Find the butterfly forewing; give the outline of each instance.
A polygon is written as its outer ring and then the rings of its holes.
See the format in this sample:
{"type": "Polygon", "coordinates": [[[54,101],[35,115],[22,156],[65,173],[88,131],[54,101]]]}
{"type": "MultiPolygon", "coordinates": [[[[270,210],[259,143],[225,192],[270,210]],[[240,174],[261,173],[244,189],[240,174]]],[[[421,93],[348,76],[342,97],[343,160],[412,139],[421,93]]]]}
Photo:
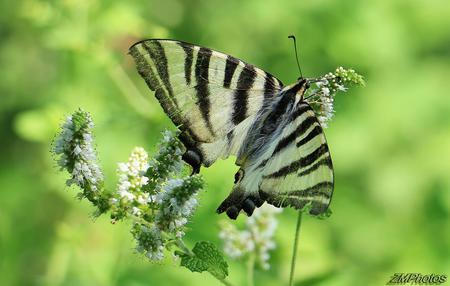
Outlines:
{"type": "Polygon", "coordinates": [[[203,160],[203,165],[209,166],[219,157],[225,157],[236,152],[257,112],[277,95],[282,87],[282,83],[270,74],[238,59],[210,49],[174,40],[146,40],[135,44],[129,50],[136,63],[140,74],[155,93],[165,111],[182,132],[180,137],[188,148],[192,148],[201,153],[203,160]]]}

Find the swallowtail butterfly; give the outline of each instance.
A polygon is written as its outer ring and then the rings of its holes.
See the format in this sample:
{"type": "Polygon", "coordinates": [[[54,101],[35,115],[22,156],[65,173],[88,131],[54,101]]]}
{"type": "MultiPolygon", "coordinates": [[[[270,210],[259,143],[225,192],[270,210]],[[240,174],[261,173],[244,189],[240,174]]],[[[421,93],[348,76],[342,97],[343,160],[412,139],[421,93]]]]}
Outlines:
{"type": "Polygon", "coordinates": [[[250,216],[256,208],[267,202],[278,207],[291,206],[299,210],[309,203],[311,215],[318,215],[326,211],[331,200],[334,184],[333,168],[329,150],[322,128],[313,110],[304,98],[305,91],[309,88],[311,80],[302,77],[292,84],[286,86],[277,78],[265,71],[232,56],[207,48],[180,41],[161,39],[150,39],[138,42],[131,46],[129,52],[134,59],[139,73],[156,96],[165,112],[181,132],[179,137],[187,149],[182,158],[193,167],[193,172],[199,172],[200,166],[209,167],[218,159],[233,155],[237,157],[236,165],[240,167],[235,176],[234,186],[230,194],[218,207],[217,213],[225,212],[230,218],[235,219],[242,209],[250,216]]]}

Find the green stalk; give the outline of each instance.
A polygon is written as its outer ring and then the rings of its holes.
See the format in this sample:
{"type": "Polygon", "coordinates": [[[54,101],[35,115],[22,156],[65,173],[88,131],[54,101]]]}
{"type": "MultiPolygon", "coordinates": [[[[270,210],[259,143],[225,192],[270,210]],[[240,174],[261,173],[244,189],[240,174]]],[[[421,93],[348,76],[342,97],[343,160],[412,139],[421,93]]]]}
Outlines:
{"type": "Polygon", "coordinates": [[[227,286],[235,286],[229,282],[228,281],[224,279],[220,279],[211,274],[211,275],[221,282],[223,284],[227,286]]]}
{"type": "Polygon", "coordinates": [[[187,247],[181,239],[177,239],[175,242],[175,243],[186,255],[193,256],[193,254],[191,250],[187,247]]]}
{"type": "Polygon", "coordinates": [[[295,235],[293,249],[291,265],[290,273],[289,286],[291,286],[293,285],[293,281],[295,269],[298,244],[300,229],[302,217],[302,211],[299,211],[297,221],[295,235]]]}
{"type": "Polygon", "coordinates": [[[247,286],[254,286],[254,277],[255,259],[255,252],[251,252],[249,255],[247,263],[247,286]]]}

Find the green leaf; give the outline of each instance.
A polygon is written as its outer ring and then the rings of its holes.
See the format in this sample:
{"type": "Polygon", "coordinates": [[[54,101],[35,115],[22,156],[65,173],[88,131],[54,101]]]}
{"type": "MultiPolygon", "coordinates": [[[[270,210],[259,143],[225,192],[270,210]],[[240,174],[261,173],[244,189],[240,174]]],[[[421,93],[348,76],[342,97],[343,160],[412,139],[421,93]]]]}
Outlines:
{"type": "Polygon", "coordinates": [[[193,253],[189,255],[184,253],[181,255],[181,261],[180,265],[185,267],[194,272],[200,272],[207,271],[217,278],[221,280],[225,279],[228,274],[228,265],[224,259],[221,253],[214,244],[210,242],[203,241],[201,242],[197,242],[192,251],[193,253]]]}

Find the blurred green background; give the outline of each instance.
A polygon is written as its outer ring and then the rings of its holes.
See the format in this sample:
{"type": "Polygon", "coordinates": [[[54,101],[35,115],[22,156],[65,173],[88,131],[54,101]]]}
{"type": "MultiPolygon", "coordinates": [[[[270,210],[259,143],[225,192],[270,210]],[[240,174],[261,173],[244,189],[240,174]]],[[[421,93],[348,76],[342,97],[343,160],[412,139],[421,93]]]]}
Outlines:
{"type": "MultiPolygon", "coordinates": [[[[418,272],[450,275],[449,247],[450,175],[450,60],[450,5],[447,0],[359,1],[354,0],[284,1],[185,1],[179,0],[151,1],[66,0],[57,1],[26,0],[0,2],[0,122],[1,128],[0,195],[0,285],[218,285],[217,281],[206,274],[191,273],[168,260],[162,264],[152,264],[133,252],[133,243],[127,223],[111,225],[106,216],[93,220],[90,216],[93,210],[89,203],[75,200],[75,191],[64,186],[65,176],[59,173],[49,153],[50,144],[64,115],[80,107],[91,112],[96,123],[95,134],[109,189],[115,187],[115,163],[126,160],[133,146],[139,145],[154,153],[160,130],[173,127],[137,72],[127,50],[132,43],[143,38],[174,38],[210,47],[239,57],[276,75],[287,85],[298,77],[292,44],[286,37],[290,34],[297,35],[301,53],[301,66],[306,77],[318,76],[341,66],[354,68],[365,76],[368,85],[337,96],[335,117],[326,131],[335,166],[336,185],[331,218],[324,221],[305,218],[302,227],[296,279],[298,285],[385,285],[394,272],[418,272]]],[[[236,168],[230,158],[202,171],[208,184],[186,238],[190,245],[199,240],[208,240],[218,243],[218,221],[225,218],[213,212],[231,189],[236,168]]],[[[278,247],[272,254],[270,271],[256,271],[256,285],[287,285],[296,213],[289,209],[282,213],[276,236],[278,247]]],[[[230,262],[230,279],[237,285],[245,284],[245,267],[239,262],[230,262]]]]}

